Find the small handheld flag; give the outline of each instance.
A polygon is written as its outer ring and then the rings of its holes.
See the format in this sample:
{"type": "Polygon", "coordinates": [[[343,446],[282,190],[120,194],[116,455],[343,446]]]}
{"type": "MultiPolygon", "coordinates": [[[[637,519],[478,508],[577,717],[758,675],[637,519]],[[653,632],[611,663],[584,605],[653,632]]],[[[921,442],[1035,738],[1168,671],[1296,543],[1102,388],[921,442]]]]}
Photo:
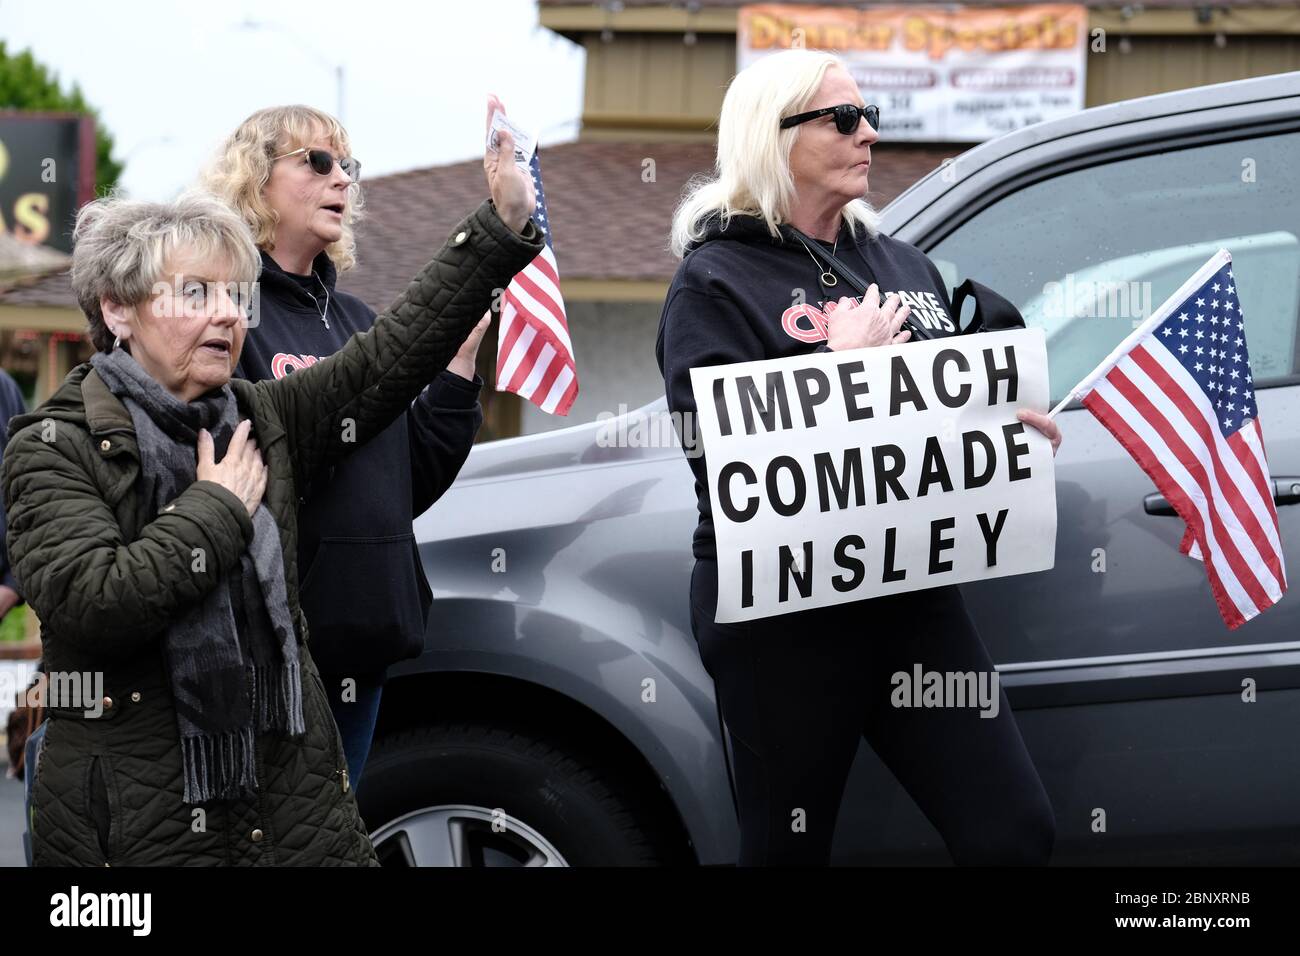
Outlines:
{"type": "Polygon", "coordinates": [[[533,217],[544,235],[545,245],[537,257],[512,279],[502,299],[496,371],[496,390],[515,392],[550,414],[567,415],[578,393],[576,366],[552,243],[551,232],[538,155],[534,150],[529,165],[536,192],[536,206],[533,217]]]}

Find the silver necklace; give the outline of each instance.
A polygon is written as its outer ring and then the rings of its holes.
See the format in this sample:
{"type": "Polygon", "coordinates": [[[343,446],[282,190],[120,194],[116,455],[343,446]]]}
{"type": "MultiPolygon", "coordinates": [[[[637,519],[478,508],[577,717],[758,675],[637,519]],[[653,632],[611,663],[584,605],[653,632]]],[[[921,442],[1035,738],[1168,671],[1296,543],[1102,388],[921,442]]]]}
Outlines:
{"type": "Polygon", "coordinates": [[[324,309],[320,311],[321,318],[327,331],[330,328],[327,317],[329,305],[329,289],[317,273],[313,267],[312,273],[317,279],[325,293],[325,302],[324,309]]]}
{"type": "MultiPolygon", "coordinates": [[[[822,264],[816,259],[811,250],[804,241],[800,238],[800,242],[813,260],[818,269],[822,270],[820,279],[823,285],[828,287],[837,285],[837,277],[830,271],[829,266],[823,268],[822,264]]],[[[838,246],[839,232],[837,232],[831,256],[834,257],[838,246]]]]}

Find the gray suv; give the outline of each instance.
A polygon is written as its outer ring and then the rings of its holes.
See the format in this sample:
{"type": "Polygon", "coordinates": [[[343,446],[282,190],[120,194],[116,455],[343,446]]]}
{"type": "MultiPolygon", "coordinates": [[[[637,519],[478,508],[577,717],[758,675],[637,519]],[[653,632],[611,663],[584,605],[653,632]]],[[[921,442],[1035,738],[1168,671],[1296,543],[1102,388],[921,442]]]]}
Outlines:
{"type": "MultiPolygon", "coordinates": [[[[608,421],[477,446],[452,490],[415,528],[436,601],[424,655],[393,669],[359,802],[386,865],[728,864],[736,860],[737,829],[726,747],[712,686],[691,635],[687,594],[696,499],[682,450],[670,442],[613,442],[608,421]]],[[[1300,604],[1294,596],[1232,633],[1221,623],[1201,565],[1177,552],[1182,524],[1110,434],[1076,403],[1059,416],[1066,438],[1056,463],[1059,522],[1055,568],[962,587],[995,662],[1058,819],[1057,862],[1172,864],[1300,861],[1300,604]]],[[[1169,93],[1097,108],[983,143],[929,174],[883,210],[884,230],[927,251],[952,287],[969,275],[1007,295],[1047,335],[1053,403],[1221,245],[1234,254],[1278,506],[1300,501],[1300,72],[1169,93]]],[[[937,833],[864,743],[850,777],[836,832],[837,863],[930,863],[948,860],[937,833]]],[[[1288,564],[1300,569],[1300,509],[1278,507],[1288,564]]],[[[664,413],[663,399],[631,414],[641,420],[664,413]]]]}

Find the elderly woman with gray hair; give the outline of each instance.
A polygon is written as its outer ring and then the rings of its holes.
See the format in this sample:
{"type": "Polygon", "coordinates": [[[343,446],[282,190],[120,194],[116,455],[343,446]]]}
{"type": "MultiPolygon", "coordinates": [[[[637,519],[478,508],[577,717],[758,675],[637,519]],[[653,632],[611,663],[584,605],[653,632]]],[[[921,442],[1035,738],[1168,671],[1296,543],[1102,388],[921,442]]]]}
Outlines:
{"type": "Polygon", "coordinates": [[[349,782],[343,748],[307,645],[308,625],[298,602],[297,490],[312,474],[349,454],[394,421],[455,354],[502,286],[543,248],[542,234],[531,219],[533,186],[512,161],[508,134],[484,160],[492,198],[470,215],[388,311],[329,358],[283,379],[252,383],[231,377],[243,344],[261,257],[239,214],[213,197],[189,196],[169,205],[101,199],[82,210],[77,227],[72,281],[99,352],[74,370],[45,405],[13,421],[2,477],[9,518],[9,549],[22,590],[41,620],[44,657],[51,679],[50,722],[37,760],[31,810],[35,865],[378,865],[349,782]],[[58,696],[55,675],[82,674],[94,691],[58,696]]]}

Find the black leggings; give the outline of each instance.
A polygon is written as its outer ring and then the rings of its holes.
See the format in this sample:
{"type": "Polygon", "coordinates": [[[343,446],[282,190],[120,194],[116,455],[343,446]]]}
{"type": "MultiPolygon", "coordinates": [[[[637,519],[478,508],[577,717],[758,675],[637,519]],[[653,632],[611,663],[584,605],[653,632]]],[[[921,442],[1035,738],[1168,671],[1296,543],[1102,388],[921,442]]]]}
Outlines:
{"type": "Polygon", "coordinates": [[[716,624],[717,566],[713,560],[697,560],[691,582],[692,625],[704,665],[714,680],[720,709],[731,737],[741,837],[739,865],[825,864],[829,862],[839,803],[862,736],[941,834],[956,864],[1047,864],[1055,838],[1055,816],[1000,685],[997,717],[981,717],[979,707],[894,707],[895,672],[931,671],[990,672],[994,667],[955,587],[949,586],[733,624],[716,624]]]}

